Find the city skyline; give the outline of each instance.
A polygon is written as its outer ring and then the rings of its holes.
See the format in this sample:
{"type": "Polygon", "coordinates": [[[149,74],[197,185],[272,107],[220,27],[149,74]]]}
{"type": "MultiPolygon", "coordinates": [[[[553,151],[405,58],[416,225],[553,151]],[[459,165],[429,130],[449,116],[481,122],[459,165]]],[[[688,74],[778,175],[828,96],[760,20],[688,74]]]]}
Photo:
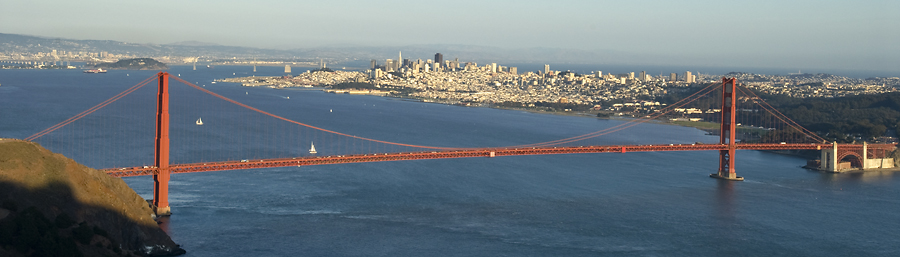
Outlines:
{"type": "Polygon", "coordinates": [[[618,63],[669,65],[677,64],[743,66],[801,69],[842,69],[900,71],[900,34],[891,32],[900,22],[890,11],[900,9],[899,2],[873,0],[854,3],[806,1],[785,3],[773,1],[746,3],[722,3],[711,1],[678,2],[648,1],[613,3],[590,1],[569,1],[551,4],[533,1],[512,1],[433,3],[407,1],[332,3],[300,3],[280,1],[259,1],[252,5],[233,2],[193,1],[170,6],[153,2],[58,1],[40,2],[15,1],[0,11],[0,32],[77,39],[113,40],[138,43],[166,44],[189,41],[206,42],[225,45],[281,49],[358,46],[401,46],[415,44],[442,44],[499,47],[506,49],[548,48],[577,50],[597,53],[597,63],[613,64],[618,63]]]}

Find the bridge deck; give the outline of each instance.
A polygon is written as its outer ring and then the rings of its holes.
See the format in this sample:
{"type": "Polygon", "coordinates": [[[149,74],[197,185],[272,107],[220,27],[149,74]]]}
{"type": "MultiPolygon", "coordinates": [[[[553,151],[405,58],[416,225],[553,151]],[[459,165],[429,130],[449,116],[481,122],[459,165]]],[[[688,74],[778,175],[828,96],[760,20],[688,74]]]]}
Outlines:
{"type": "MultiPolygon", "coordinates": [[[[506,148],[492,148],[452,151],[434,151],[399,153],[297,157],[293,158],[265,159],[179,164],[170,165],[171,173],[186,173],[231,170],[281,167],[352,163],[454,158],[485,157],[493,157],[523,155],[567,154],[590,153],[668,151],[706,151],[727,150],[728,145],[720,144],[671,144],[667,145],[618,145],[596,146],[558,147],[506,148]]],[[[832,144],[736,144],[736,150],[818,150],[832,147],[832,144]]],[[[123,177],[153,175],[157,167],[138,167],[116,168],[101,170],[112,176],[123,177]]],[[[869,149],[894,149],[894,144],[868,144],[869,149]]],[[[861,145],[839,145],[839,148],[861,148],[861,145]]]]}

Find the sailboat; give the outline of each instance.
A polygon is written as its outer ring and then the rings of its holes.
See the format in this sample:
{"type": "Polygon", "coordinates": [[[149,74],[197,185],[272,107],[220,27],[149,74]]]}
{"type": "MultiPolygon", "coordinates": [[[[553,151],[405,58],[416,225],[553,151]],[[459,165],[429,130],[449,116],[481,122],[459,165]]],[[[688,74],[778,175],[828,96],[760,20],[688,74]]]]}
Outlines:
{"type": "Polygon", "coordinates": [[[311,147],[309,151],[310,154],[316,154],[317,152],[313,143],[311,141],[311,147]]]}
{"type": "Polygon", "coordinates": [[[203,125],[203,123],[201,119],[202,118],[198,118],[197,122],[196,120],[196,125],[203,125]]]}

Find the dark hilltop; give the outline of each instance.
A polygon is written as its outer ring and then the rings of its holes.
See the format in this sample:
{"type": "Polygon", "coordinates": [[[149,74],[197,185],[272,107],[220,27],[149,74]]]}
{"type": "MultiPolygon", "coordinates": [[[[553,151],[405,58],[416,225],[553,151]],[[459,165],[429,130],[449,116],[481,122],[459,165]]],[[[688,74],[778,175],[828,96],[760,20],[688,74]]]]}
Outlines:
{"type": "Polygon", "coordinates": [[[154,219],[148,203],[131,189],[122,179],[111,177],[103,172],[89,168],[59,154],[53,153],[35,143],[20,140],[0,138],[0,256],[171,256],[185,253],[160,227],[154,219]]]}
{"type": "Polygon", "coordinates": [[[151,58],[137,58],[135,59],[126,59],[120,60],[114,63],[101,63],[93,65],[92,67],[95,68],[110,70],[163,70],[168,69],[167,65],[151,58]]]}

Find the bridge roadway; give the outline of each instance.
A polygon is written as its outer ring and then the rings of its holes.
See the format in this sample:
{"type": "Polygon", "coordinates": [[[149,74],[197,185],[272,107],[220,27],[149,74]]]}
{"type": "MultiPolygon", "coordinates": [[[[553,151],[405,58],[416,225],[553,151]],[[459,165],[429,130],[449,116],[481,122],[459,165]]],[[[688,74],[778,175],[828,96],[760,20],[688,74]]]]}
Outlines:
{"type": "MultiPolygon", "coordinates": [[[[170,164],[170,173],[186,173],[231,170],[332,164],[392,161],[434,159],[481,157],[493,157],[523,155],[567,154],[590,153],[672,151],[705,151],[728,150],[728,144],[671,144],[667,145],[616,145],[594,146],[552,147],[505,148],[493,148],[447,151],[435,151],[349,155],[315,156],[288,158],[247,160],[180,164],[170,164]]],[[[736,150],[819,150],[832,147],[832,144],[736,144],[736,150]]],[[[123,177],[152,175],[157,171],[157,167],[135,167],[103,169],[107,174],[116,177],[123,177]]],[[[890,144],[868,144],[869,149],[893,149],[896,145],[890,144]]],[[[839,148],[856,149],[862,149],[862,145],[839,145],[839,148]]]]}

